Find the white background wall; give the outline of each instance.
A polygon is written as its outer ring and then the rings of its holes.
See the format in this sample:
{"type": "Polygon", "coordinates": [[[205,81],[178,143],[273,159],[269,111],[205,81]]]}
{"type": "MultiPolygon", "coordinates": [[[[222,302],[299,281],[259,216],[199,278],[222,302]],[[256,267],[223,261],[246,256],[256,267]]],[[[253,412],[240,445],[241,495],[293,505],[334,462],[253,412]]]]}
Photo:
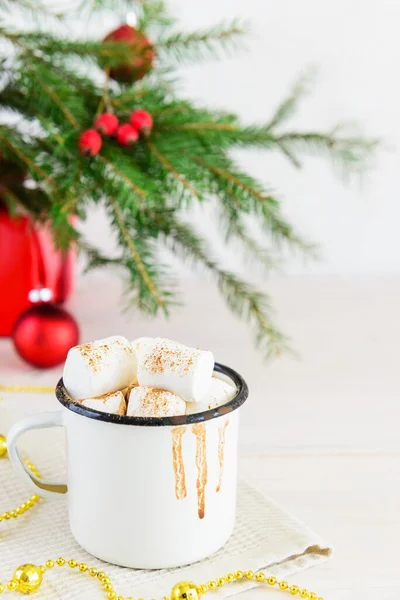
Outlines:
{"type": "MultiPolygon", "coordinates": [[[[324,258],[321,262],[304,265],[295,258],[288,258],[285,271],[289,273],[355,274],[400,273],[400,245],[398,232],[400,223],[399,158],[396,148],[400,142],[400,2],[395,0],[176,0],[169,5],[181,18],[184,26],[190,29],[211,25],[215,21],[240,17],[250,24],[251,33],[246,50],[237,57],[185,69],[182,92],[205,103],[236,111],[247,121],[264,122],[299,74],[311,65],[319,67],[318,81],[315,91],[302,105],[301,111],[291,124],[301,129],[328,129],[339,121],[357,121],[368,134],[381,137],[385,142],[373,170],[362,180],[346,186],[338,180],[326,160],[307,157],[303,171],[297,171],[278,154],[259,152],[240,154],[243,165],[275,189],[283,198],[284,212],[302,232],[322,245],[324,258]]],[[[106,239],[104,217],[96,211],[84,227],[92,240],[106,239]]],[[[111,243],[109,239],[101,243],[106,249],[111,243]]]]}

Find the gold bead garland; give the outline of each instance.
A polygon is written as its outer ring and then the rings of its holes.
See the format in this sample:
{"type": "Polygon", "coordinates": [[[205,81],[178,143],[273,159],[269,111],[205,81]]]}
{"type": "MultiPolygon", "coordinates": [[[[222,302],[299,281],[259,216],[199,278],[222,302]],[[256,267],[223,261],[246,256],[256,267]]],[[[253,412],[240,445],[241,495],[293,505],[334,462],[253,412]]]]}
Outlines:
{"type": "MultiPolygon", "coordinates": [[[[35,592],[40,587],[45,572],[57,566],[61,568],[66,565],[70,568],[98,579],[106,595],[106,600],[133,600],[133,597],[125,597],[116,593],[110,577],[105,572],[89,566],[85,562],[80,563],[75,559],[67,559],[60,557],[55,560],[50,559],[43,565],[39,566],[29,563],[22,565],[16,569],[11,580],[4,584],[0,583],[0,596],[7,590],[28,594],[35,592]]],[[[220,587],[243,579],[254,580],[261,584],[266,584],[272,587],[276,585],[280,591],[288,591],[291,595],[310,600],[324,600],[315,593],[294,585],[289,586],[288,582],[284,581],[278,582],[275,576],[268,576],[262,571],[255,573],[250,570],[244,571],[238,570],[233,573],[229,573],[218,578],[199,585],[186,581],[180,582],[174,586],[169,597],[165,597],[161,600],[199,600],[201,596],[220,587]]],[[[35,493],[30,499],[14,510],[0,514],[0,521],[18,517],[32,507],[41,499],[35,493]]],[[[54,392],[54,388],[48,387],[20,386],[10,386],[0,385],[0,391],[13,392],[22,392],[45,393],[54,392]]],[[[6,440],[5,436],[0,434],[0,458],[6,456],[7,452],[6,440]]],[[[40,473],[28,459],[24,459],[25,464],[36,477],[40,477],[40,473]]],[[[136,600],[144,600],[142,597],[136,600]]]]}
{"type": "MultiPolygon", "coordinates": [[[[38,566],[31,564],[21,565],[14,573],[13,577],[6,585],[0,583],[0,595],[7,590],[19,592],[25,594],[30,594],[39,588],[43,579],[43,575],[47,570],[52,569],[56,566],[62,567],[66,565],[70,568],[98,579],[106,595],[106,600],[134,600],[130,597],[125,597],[116,593],[110,578],[104,571],[98,571],[95,567],[90,567],[84,562],[80,563],[75,559],[66,559],[60,556],[57,560],[48,559],[44,565],[38,566]]],[[[240,570],[235,573],[229,573],[215,580],[211,580],[206,584],[197,585],[192,582],[182,581],[174,586],[169,597],[164,597],[163,600],[197,600],[207,592],[212,591],[229,583],[243,579],[243,574],[240,570]]],[[[324,600],[313,592],[309,592],[306,588],[301,590],[295,585],[290,586],[286,581],[278,582],[274,576],[267,577],[265,573],[260,571],[255,574],[251,571],[246,571],[244,575],[246,579],[273,586],[277,585],[280,590],[287,591],[294,596],[298,595],[302,598],[310,600],[324,600]]]]}
{"type": "MultiPolygon", "coordinates": [[[[37,494],[33,494],[32,496],[21,505],[14,509],[0,514],[0,522],[9,520],[12,518],[16,518],[21,515],[34,506],[39,502],[40,498],[37,494]]],[[[7,456],[7,450],[6,437],[0,433],[0,458],[7,456]]],[[[35,476],[40,477],[40,474],[35,465],[26,458],[25,457],[24,462],[30,470],[35,476]]]]}

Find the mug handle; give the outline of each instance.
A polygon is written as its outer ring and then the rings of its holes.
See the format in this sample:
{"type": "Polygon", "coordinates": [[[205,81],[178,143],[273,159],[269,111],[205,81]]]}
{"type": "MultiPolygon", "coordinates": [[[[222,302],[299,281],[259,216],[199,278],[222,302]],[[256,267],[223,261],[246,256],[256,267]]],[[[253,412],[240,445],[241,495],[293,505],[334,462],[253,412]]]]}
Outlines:
{"type": "Polygon", "coordinates": [[[7,440],[7,449],[10,460],[14,468],[23,478],[29,485],[35,489],[36,493],[42,496],[50,496],[67,493],[67,485],[58,483],[47,483],[39,479],[26,467],[18,449],[17,445],[19,437],[25,432],[31,430],[63,426],[63,415],[62,411],[50,411],[52,412],[43,413],[29,417],[15,424],[8,433],[7,440]]]}

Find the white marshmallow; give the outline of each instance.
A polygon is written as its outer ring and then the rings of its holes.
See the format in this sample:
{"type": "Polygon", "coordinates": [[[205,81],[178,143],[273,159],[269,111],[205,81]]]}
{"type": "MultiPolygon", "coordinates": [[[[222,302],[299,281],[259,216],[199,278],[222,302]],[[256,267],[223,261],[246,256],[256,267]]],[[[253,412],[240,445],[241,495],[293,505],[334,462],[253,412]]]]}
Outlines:
{"type": "Polygon", "coordinates": [[[216,377],[212,377],[210,388],[204,399],[200,402],[192,403],[186,403],[186,414],[193,414],[212,409],[227,403],[236,395],[237,391],[235,387],[228,383],[216,377]]]}
{"type": "Polygon", "coordinates": [[[138,364],[137,376],[139,384],[167,390],[175,393],[188,402],[199,402],[204,398],[210,386],[214,365],[214,358],[211,352],[188,347],[173,341],[161,338],[154,338],[151,343],[143,343],[144,351],[137,354],[138,364]]]}
{"type": "Polygon", "coordinates": [[[146,386],[138,386],[131,389],[129,397],[127,415],[137,417],[158,417],[184,415],[186,407],[185,401],[174,393],[164,390],[146,386]]]}
{"type": "Polygon", "coordinates": [[[125,388],[135,381],[137,368],[136,356],[128,340],[121,336],[114,336],[90,343],[76,346],[69,350],[64,368],[63,380],[66,388],[73,400],[78,400],[96,397],[125,388]]]}
{"type": "Polygon", "coordinates": [[[95,410],[108,413],[120,415],[126,415],[126,404],[123,392],[121,391],[117,391],[106,394],[97,398],[89,398],[81,401],[82,405],[95,410]]]}

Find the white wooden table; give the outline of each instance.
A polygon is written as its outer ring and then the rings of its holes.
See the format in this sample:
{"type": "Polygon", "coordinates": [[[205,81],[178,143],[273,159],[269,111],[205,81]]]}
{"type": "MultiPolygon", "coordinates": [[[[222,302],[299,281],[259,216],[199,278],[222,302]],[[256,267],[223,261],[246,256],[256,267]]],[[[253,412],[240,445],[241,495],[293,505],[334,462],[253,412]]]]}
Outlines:
{"type": "MultiPolygon", "coordinates": [[[[380,278],[358,279],[290,278],[271,281],[269,287],[279,311],[278,318],[282,326],[293,337],[293,345],[300,355],[299,359],[285,357],[266,366],[254,348],[246,327],[230,315],[208,282],[191,281],[184,296],[186,307],[177,309],[169,321],[148,321],[135,313],[130,318],[120,313],[120,286],[118,280],[102,277],[80,280],[77,291],[69,307],[81,324],[83,341],[118,333],[131,338],[143,335],[160,335],[212,349],[218,361],[232,366],[242,373],[250,385],[250,399],[242,414],[241,449],[241,469],[256,484],[334,545],[335,553],[331,560],[319,567],[296,574],[293,582],[316,591],[326,600],[400,600],[400,559],[398,549],[400,537],[400,320],[398,315],[400,303],[400,280],[380,278]]],[[[23,364],[12,351],[10,340],[0,340],[0,382],[54,383],[61,369],[37,373],[23,364]]],[[[244,594],[249,598],[263,593],[272,599],[283,597],[279,591],[261,589],[244,594]]]]}

